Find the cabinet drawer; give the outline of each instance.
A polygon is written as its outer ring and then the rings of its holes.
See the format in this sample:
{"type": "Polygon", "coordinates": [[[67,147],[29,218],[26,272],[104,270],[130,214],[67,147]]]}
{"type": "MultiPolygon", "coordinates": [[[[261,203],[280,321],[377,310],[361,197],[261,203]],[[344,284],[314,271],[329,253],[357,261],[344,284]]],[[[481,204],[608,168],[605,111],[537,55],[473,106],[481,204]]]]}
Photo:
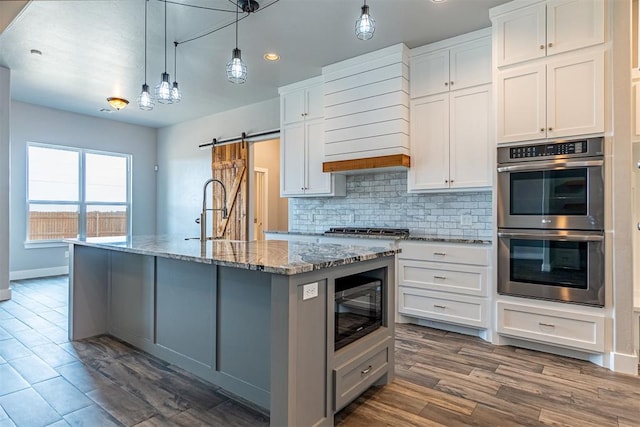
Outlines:
{"type": "Polygon", "coordinates": [[[604,317],[585,313],[570,312],[532,306],[498,302],[498,322],[497,331],[501,334],[556,345],[595,352],[604,352],[604,317]]]}
{"type": "Polygon", "coordinates": [[[474,327],[483,328],[487,327],[487,300],[483,298],[477,298],[440,292],[427,291],[403,286],[399,286],[398,291],[398,310],[400,314],[421,318],[457,324],[474,327]]]}
{"type": "Polygon", "coordinates": [[[394,350],[389,348],[389,345],[393,345],[393,341],[385,340],[383,342],[362,353],[348,362],[333,370],[334,388],[334,410],[337,411],[345,406],[381,378],[389,370],[389,352],[394,350]]]}
{"type": "Polygon", "coordinates": [[[475,266],[463,265],[453,265],[410,260],[398,260],[398,284],[402,286],[414,287],[422,289],[458,293],[477,296],[488,296],[487,276],[488,268],[475,266]]]}
{"type": "Polygon", "coordinates": [[[489,265],[490,251],[490,246],[486,245],[468,245],[444,243],[418,242],[407,242],[399,243],[402,251],[399,255],[399,259],[411,259],[423,261],[435,261],[439,263],[454,263],[478,265],[486,266],[489,265]]]}

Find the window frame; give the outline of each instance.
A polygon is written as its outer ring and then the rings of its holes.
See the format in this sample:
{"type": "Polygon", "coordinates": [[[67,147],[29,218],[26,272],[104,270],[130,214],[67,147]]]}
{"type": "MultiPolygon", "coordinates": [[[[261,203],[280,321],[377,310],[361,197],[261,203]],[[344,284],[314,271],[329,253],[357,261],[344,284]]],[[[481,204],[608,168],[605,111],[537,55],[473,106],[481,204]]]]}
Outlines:
{"type": "Polygon", "coordinates": [[[26,146],[25,201],[25,235],[24,244],[25,248],[59,247],[66,246],[62,239],[34,240],[29,240],[29,221],[30,205],[34,204],[43,205],[65,205],[78,207],[78,239],[85,239],[87,232],[87,206],[123,206],[127,211],[126,226],[126,235],[121,238],[130,240],[132,229],[132,154],[130,154],[52,144],[35,142],[27,142],[26,146]],[[36,147],[78,153],[78,201],[41,200],[29,198],[29,179],[30,163],[29,165],[29,147],[36,147]],[[90,201],[86,200],[86,154],[103,155],[124,158],[126,162],[126,200],[122,202],[108,202],[90,201]]]}

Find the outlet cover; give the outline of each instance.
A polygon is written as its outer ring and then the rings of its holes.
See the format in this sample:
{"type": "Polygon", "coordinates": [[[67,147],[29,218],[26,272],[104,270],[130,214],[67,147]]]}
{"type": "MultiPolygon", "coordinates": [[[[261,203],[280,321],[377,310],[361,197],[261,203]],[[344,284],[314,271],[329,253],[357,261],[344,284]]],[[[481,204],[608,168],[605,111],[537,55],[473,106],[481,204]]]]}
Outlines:
{"type": "Polygon", "coordinates": [[[315,282],[303,285],[303,300],[307,300],[318,296],[318,282],[315,282]]]}

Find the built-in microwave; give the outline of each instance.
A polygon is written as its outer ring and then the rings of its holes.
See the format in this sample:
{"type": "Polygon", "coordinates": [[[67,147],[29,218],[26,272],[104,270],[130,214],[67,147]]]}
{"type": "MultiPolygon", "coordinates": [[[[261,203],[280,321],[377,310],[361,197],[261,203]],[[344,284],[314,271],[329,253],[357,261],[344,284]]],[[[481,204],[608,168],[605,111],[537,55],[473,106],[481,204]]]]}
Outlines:
{"type": "Polygon", "coordinates": [[[585,139],[518,146],[502,147],[498,148],[498,176],[497,180],[498,200],[498,228],[594,230],[604,230],[604,174],[603,137],[585,139]]]}
{"type": "Polygon", "coordinates": [[[361,338],[382,326],[383,314],[383,281],[379,279],[356,275],[336,279],[335,284],[334,336],[335,340],[334,347],[335,351],[361,338]]]}

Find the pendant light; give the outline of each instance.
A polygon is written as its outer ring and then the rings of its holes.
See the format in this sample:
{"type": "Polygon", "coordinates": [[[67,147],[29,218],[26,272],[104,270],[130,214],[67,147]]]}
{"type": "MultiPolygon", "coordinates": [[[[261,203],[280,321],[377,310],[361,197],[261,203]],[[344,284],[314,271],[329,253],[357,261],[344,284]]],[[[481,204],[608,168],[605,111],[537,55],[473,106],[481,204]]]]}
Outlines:
{"type": "Polygon", "coordinates": [[[167,59],[166,48],[167,19],[167,12],[166,14],[167,3],[168,2],[164,1],[164,56],[165,64],[164,71],[161,75],[161,80],[155,88],[155,94],[156,98],[159,103],[168,104],[173,103],[171,95],[172,91],[170,83],[170,77],[166,70],[167,59]]]}
{"type": "Polygon", "coordinates": [[[145,26],[144,35],[145,39],[144,44],[144,66],[145,82],[142,86],[142,91],[138,98],[138,105],[141,110],[149,111],[154,108],[154,100],[149,91],[149,87],[146,82],[147,74],[147,1],[149,0],[145,0],[145,26]]]}
{"type": "Polygon", "coordinates": [[[247,76],[247,69],[244,63],[241,58],[241,51],[238,47],[238,6],[236,9],[235,35],[236,39],[236,46],[232,52],[232,56],[231,60],[227,64],[226,70],[228,80],[233,83],[240,84],[245,83],[247,76]]]}
{"type": "Polygon", "coordinates": [[[171,91],[171,99],[173,103],[179,103],[182,98],[182,94],[179,89],[177,79],[177,50],[178,42],[174,41],[174,78],[177,80],[174,80],[173,85],[171,91]]]}
{"type": "Polygon", "coordinates": [[[364,3],[361,9],[361,14],[360,18],[356,21],[355,28],[355,33],[357,38],[361,40],[367,40],[373,37],[375,30],[375,20],[370,16],[369,11],[369,7],[366,3],[366,0],[364,0],[364,3]]]}

